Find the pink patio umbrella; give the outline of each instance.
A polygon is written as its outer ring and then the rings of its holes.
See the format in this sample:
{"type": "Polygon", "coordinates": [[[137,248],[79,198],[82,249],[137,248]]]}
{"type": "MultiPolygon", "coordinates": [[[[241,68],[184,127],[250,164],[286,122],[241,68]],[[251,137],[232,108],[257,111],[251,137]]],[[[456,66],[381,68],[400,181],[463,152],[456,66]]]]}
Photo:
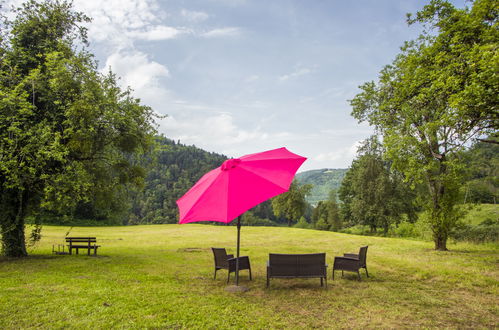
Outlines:
{"type": "Polygon", "coordinates": [[[239,275],[239,264],[241,215],[246,211],[268,199],[280,194],[288,190],[296,172],[306,158],[293,153],[283,147],[276,149],[244,156],[240,158],[226,160],[221,166],[207,173],[186,193],[177,201],[180,215],[179,224],[202,221],[214,221],[228,223],[237,218],[237,240],[236,285],[238,285],[239,275]]]}

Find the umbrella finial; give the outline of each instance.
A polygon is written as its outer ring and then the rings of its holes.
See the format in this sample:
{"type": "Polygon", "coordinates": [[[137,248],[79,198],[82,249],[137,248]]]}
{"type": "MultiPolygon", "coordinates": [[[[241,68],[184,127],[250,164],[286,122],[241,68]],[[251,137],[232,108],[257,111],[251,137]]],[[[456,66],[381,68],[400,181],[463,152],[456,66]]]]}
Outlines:
{"type": "Polygon", "coordinates": [[[241,163],[241,160],[237,158],[233,159],[229,159],[225,161],[224,162],[221,166],[221,170],[223,171],[227,171],[234,168],[240,163],[241,163]]]}

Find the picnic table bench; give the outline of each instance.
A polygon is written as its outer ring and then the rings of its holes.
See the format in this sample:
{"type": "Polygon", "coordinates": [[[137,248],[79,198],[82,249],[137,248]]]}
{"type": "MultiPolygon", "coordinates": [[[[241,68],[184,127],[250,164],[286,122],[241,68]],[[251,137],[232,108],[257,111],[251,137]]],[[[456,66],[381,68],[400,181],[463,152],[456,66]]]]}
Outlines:
{"type": "Polygon", "coordinates": [[[271,254],[269,256],[269,260],[267,264],[267,288],[270,284],[270,278],[320,278],[321,282],[322,287],[324,279],[327,289],[327,272],[326,255],[325,253],[303,254],[271,254]]]}
{"type": "Polygon", "coordinates": [[[97,250],[100,246],[96,244],[96,237],[66,237],[65,239],[68,244],[69,254],[72,254],[72,250],[76,248],[76,254],[79,254],[79,249],[87,249],[87,254],[90,255],[90,251],[93,250],[95,255],[97,254],[97,250]]]}

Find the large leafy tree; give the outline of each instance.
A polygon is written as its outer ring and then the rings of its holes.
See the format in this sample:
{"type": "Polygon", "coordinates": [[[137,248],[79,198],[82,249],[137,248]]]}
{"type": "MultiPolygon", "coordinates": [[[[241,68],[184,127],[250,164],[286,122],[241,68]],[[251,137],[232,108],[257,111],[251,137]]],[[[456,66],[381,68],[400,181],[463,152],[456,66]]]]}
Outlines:
{"type": "Polygon", "coordinates": [[[87,199],[96,194],[110,198],[119,186],[128,182],[140,183],[143,171],[134,164],[132,154],[147,149],[154,129],[152,125],[153,114],[150,108],[140,105],[139,100],[132,97],[130,90],[120,90],[113,74],[101,75],[91,54],[84,49],[87,44],[86,30],[82,25],[90,20],[84,14],[73,11],[70,2],[50,0],[44,2],[28,1],[15,11],[15,19],[2,21],[0,30],[4,33],[0,47],[0,207],[0,223],[4,255],[17,257],[26,255],[24,228],[26,216],[37,211],[42,207],[48,209],[62,209],[73,207],[77,201],[87,199]]]}
{"type": "Polygon", "coordinates": [[[288,191],[275,197],[271,200],[273,211],[276,217],[282,217],[286,218],[288,222],[288,226],[291,226],[291,222],[296,222],[305,214],[307,207],[307,203],[305,197],[310,191],[312,188],[312,186],[307,184],[301,186],[294,180],[291,184],[288,191]]]}
{"type": "Polygon", "coordinates": [[[341,205],[344,221],[354,225],[359,224],[369,226],[372,233],[376,231],[381,227],[386,235],[391,224],[399,223],[404,217],[411,221],[415,221],[415,210],[414,206],[415,194],[403,180],[402,175],[391,168],[391,164],[383,159],[384,150],[377,138],[373,136],[365,141],[358,151],[358,157],[354,160],[343,181],[339,191],[339,196],[343,203],[341,205]]]}
{"type": "Polygon", "coordinates": [[[387,66],[381,71],[379,81],[367,83],[361,86],[362,91],[351,102],[353,109],[352,115],[361,121],[367,121],[383,134],[388,156],[396,168],[404,173],[406,177],[426,184],[425,205],[433,232],[436,250],[445,250],[449,232],[458,220],[461,213],[457,204],[462,181],[463,166],[459,154],[473,138],[481,138],[486,135],[492,136],[492,142],[496,139],[499,126],[498,98],[499,82],[498,70],[499,64],[499,49],[498,8],[496,0],[475,0],[470,8],[458,9],[448,2],[441,0],[433,0],[413,17],[409,16],[409,23],[422,23],[425,29],[418,39],[407,43],[391,65],[387,66]]]}

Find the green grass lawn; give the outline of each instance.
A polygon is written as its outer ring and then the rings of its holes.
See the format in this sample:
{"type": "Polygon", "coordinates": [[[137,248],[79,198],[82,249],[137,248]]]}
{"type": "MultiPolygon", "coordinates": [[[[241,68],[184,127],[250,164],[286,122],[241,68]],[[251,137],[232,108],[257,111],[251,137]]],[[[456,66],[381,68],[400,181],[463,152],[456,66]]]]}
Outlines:
{"type": "Polygon", "coordinates": [[[497,221],[499,218],[499,204],[480,204],[476,205],[471,205],[470,209],[467,213],[463,220],[464,223],[472,225],[478,225],[482,222],[486,220],[493,220],[497,221]]]}
{"type": "Polygon", "coordinates": [[[68,227],[43,227],[42,240],[31,252],[30,257],[20,260],[0,259],[0,328],[205,328],[297,328],[426,327],[499,328],[499,248],[497,244],[475,245],[462,243],[449,245],[450,252],[432,251],[433,243],[391,238],[368,237],[293,228],[242,227],[242,254],[251,257],[254,279],[248,282],[247,271],[242,272],[241,283],[251,289],[244,293],[226,292],[226,271],[220,271],[217,279],[213,280],[213,258],[210,247],[226,247],[234,253],[236,227],[203,225],[152,225],[127,227],[73,227],[69,236],[97,236],[100,247],[98,257],[51,255],[52,244],[62,243],[68,227]],[[330,267],[335,256],[347,252],[356,252],[360,245],[369,244],[368,261],[369,279],[363,273],[361,283],[352,272],[333,281],[329,270],[328,290],[321,288],[319,279],[272,280],[270,289],[265,288],[265,265],[269,253],[301,253],[326,252],[330,267]]]}

